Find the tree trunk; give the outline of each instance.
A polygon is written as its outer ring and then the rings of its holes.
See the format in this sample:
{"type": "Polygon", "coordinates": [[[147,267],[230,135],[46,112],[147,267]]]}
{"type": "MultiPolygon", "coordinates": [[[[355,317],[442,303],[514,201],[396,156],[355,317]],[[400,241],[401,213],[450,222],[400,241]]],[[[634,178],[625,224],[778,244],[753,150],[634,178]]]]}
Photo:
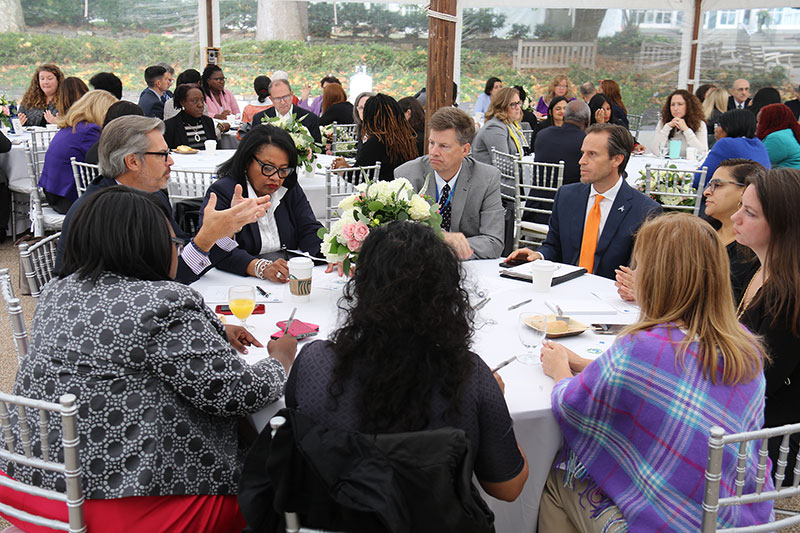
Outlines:
{"type": "Polygon", "coordinates": [[[545,20],[543,24],[559,28],[570,28],[572,25],[572,21],[569,9],[561,8],[548,8],[545,12],[545,20]]]}
{"type": "Polygon", "coordinates": [[[277,40],[305,40],[308,33],[308,3],[291,1],[275,0],[258,0],[256,41],[277,40]]]}
{"type": "Polygon", "coordinates": [[[0,19],[0,33],[11,32],[23,32],[25,28],[23,13],[20,0],[0,0],[0,13],[6,13],[0,19]]]}
{"type": "Polygon", "coordinates": [[[601,26],[606,13],[606,9],[577,9],[575,15],[575,21],[571,35],[571,41],[578,42],[586,42],[596,40],[601,26]]]}

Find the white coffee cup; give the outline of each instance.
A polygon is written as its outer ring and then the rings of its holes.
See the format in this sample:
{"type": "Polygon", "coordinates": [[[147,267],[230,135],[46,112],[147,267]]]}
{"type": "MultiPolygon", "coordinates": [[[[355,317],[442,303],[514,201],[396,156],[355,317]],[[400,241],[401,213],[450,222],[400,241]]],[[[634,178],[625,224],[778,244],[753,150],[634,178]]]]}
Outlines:
{"type": "Polygon", "coordinates": [[[697,159],[697,148],[690,146],[686,148],[686,159],[691,160],[693,161],[697,159]]]}
{"type": "Polygon", "coordinates": [[[312,277],[312,272],[314,264],[310,258],[302,257],[295,257],[288,260],[289,274],[289,286],[292,299],[297,302],[307,302],[310,300],[312,277]]]}
{"type": "Polygon", "coordinates": [[[215,140],[206,140],[204,143],[205,150],[206,154],[210,155],[214,155],[216,151],[217,145],[217,141],[215,140]]]}
{"type": "Polygon", "coordinates": [[[46,125],[46,129],[49,130],[58,130],[59,128],[57,124],[53,124],[49,123],[46,125]]]}
{"type": "Polygon", "coordinates": [[[556,265],[551,261],[541,259],[543,260],[536,260],[531,263],[531,271],[533,279],[533,292],[548,292],[550,291],[553,275],[556,269],[556,265]]]}

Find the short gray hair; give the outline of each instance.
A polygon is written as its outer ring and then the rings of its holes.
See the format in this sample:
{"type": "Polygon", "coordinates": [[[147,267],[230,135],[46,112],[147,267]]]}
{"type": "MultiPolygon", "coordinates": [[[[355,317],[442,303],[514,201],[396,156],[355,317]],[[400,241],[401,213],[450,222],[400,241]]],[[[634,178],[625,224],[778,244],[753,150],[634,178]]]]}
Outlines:
{"type": "Polygon", "coordinates": [[[596,92],[596,88],[592,82],[586,82],[581,85],[579,89],[582,96],[586,96],[594,94],[596,92]]]}
{"type": "Polygon", "coordinates": [[[590,119],[590,109],[588,105],[581,100],[573,100],[567,104],[563,120],[577,125],[581,125],[584,129],[589,125],[590,119]]]}
{"type": "Polygon", "coordinates": [[[164,62],[160,62],[155,65],[163,67],[170,75],[174,76],[175,72],[175,69],[168,63],[164,62]]]}
{"type": "Polygon", "coordinates": [[[130,115],[116,118],[110,122],[103,128],[98,144],[98,155],[100,172],[104,176],[110,178],[116,178],[125,173],[127,169],[124,159],[128,154],[135,154],[139,157],[149,149],[149,141],[146,136],[152,131],[157,130],[163,134],[165,130],[163,120],[156,118],[130,115]]]}
{"type": "Polygon", "coordinates": [[[280,78],[278,79],[273,79],[269,86],[269,90],[271,94],[271,92],[272,88],[276,86],[278,84],[282,84],[286,86],[290,91],[292,91],[290,83],[287,79],[280,78]]]}

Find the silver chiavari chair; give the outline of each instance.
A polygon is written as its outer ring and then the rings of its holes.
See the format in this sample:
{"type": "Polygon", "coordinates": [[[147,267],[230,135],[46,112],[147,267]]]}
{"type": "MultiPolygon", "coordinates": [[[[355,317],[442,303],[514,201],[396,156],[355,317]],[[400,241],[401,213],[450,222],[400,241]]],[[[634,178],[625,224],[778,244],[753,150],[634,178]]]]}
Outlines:
{"type": "Polygon", "coordinates": [[[0,476],[0,484],[13,490],[31,495],[65,503],[67,507],[68,522],[38,516],[5,503],[0,503],[0,511],[8,515],[33,524],[74,533],[86,533],[83,511],[84,498],[81,483],[82,472],[78,450],[80,439],[77,430],[77,419],[78,409],[76,395],[65,394],[55,403],[0,393],[0,422],[2,426],[4,448],[0,448],[0,457],[8,461],[33,468],[55,472],[64,476],[66,483],[66,493],[56,491],[20,482],[5,476],[0,476]],[[50,416],[59,416],[62,435],[61,442],[64,461],[58,462],[58,450],[51,449],[48,437],[50,416]],[[39,413],[34,417],[28,418],[32,413],[39,413]]]}
{"type": "Polygon", "coordinates": [[[776,515],[787,515],[788,517],[763,524],[750,526],[746,528],[718,529],[718,513],[723,507],[790,498],[800,494],[800,457],[796,457],[796,462],[793,472],[793,481],[791,486],[783,487],[789,450],[789,439],[792,434],[800,433],[800,424],[792,424],[779,427],[731,434],[726,434],[724,429],[718,426],[711,427],[708,443],[708,460],[705,473],[704,499],[702,505],[702,533],[745,531],[750,533],[769,532],[800,524],[800,515],[792,511],[775,510],[776,515]],[[734,496],[720,497],[722,465],[724,448],[731,445],[737,445],[737,473],[734,485],[737,492],[734,496]],[[768,438],[783,437],[780,448],[774,480],[774,490],[764,490],[767,473],[768,438]],[[746,464],[750,446],[759,446],[758,451],[759,460],[756,475],[754,492],[744,493],[746,464]]]}
{"type": "Polygon", "coordinates": [[[52,279],[55,274],[55,260],[57,252],[57,244],[61,234],[60,232],[47,237],[32,245],[26,243],[22,243],[18,245],[21,267],[31,292],[31,296],[38,298],[42,288],[46,283],[52,279]]]}
{"type": "Polygon", "coordinates": [[[521,245],[536,247],[544,242],[549,228],[548,224],[526,220],[526,214],[537,214],[546,216],[549,220],[553,207],[555,194],[563,184],[564,162],[552,163],[525,161],[519,161],[517,188],[518,224],[516,249],[521,245]]]}
{"type": "Polygon", "coordinates": [[[369,166],[351,168],[327,169],[325,177],[326,191],[326,207],[324,224],[329,230],[333,221],[339,220],[338,206],[341,201],[355,192],[357,185],[369,181],[377,181],[379,178],[381,165],[378,161],[375,165],[369,166]]]}
{"type": "Polygon", "coordinates": [[[75,157],[71,157],[70,160],[74,179],[79,197],[83,194],[88,186],[100,173],[98,165],[91,164],[77,161],[75,157]]]}
{"type": "Polygon", "coordinates": [[[512,250],[517,248],[519,241],[519,229],[521,220],[518,220],[520,211],[516,194],[517,189],[519,156],[499,151],[493,146],[491,149],[492,165],[499,170],[501,174],[500,187],[501,199],[506,212],[513,209],[513,216],[510,215],[506,217],[506,242],[503,254],[506,255],[512,250]]]}
{"type": "Polygon", "coordinates": [[[356,155],[357,143],[357,124],[333,124],[333,133],[331,145],[331,152],[333,155],[345,157],[356,155]]]}
{"type": "Polygon", "coordinates": [[[12,333],[17,354],[18,364],[21,364],[23,359],[27,356],[29,348],[27,329],[21,307],[20,300],[15,296],[11,279],[7,268],[0,269],[0,289],[9,317],[12,333]]]}
{"type": "Polygon", "coordinates": [[[174,206],[178,201],[200,198],[204,197],[208,188],[209,188],[215,179],[215,172],[205,171],[171,170],[168,185],[168,190],[170,201],[174,206]]]}
{"type": "Polygon", "coordinates": [[[639,114],[632,114],[628,113],[627,116],[629,124],[629,131],[635,140],[638,140],[638,136],[640,131],[643,115],[639,114]]]}
{"type": "Polygon", "coordinates": [[[686,170],[664,167],[654,167],[648,164],[645,168],[645,194],[652,197],[667,210],[690,212],[695,215],[699,215],[707,170],[706,166],[696,170],[686,170]],[[698,187],[694,188],[691,183],[699,173],[698,187]],[[684,205],[686,201],[694,199],[694,205],[684,205]]]}
{"type": "Polygon", "coordinates": [[[31,190],[30,194],[33,216],[33,228],[34,236],[38,237],[42,236],[48,231],[59,231],[63,222],[64,215],[59,214],[48,205],[44,196],[38,185],[49,144],[57,132],[53,130],[31,131],[31,138],[27,145],[28,163],[31,182],[31,190]]]}

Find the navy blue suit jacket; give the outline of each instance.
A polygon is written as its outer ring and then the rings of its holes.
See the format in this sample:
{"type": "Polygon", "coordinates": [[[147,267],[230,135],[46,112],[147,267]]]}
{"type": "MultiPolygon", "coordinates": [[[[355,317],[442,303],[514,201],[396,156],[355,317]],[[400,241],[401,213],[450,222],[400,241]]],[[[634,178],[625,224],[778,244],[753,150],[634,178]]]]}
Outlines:
{"type": "MultiPolygon", "coordinates": [[[[316,142],[321,144],[321,134],[319,128],[319,117],[315,114],[295,104],[292,109],[292,113],[296,115],[296,119],[309,130],[309,132],[316,142]]],[[[261,124],[263,116],[271,118],[276,117],[276,110],[273,106],[268,109],[260,112],[255,115],[251,124],[254,127],[261,124]]]]}
{"type": "MultiPolygon", "coordinates": [[[[610,211],[597,245],[593,273],[611,279],[615,278],[614,270],[620,266],[629,264],[633,247],[635,233],[649,215],[661,213],[662,209],[660,205],[640,192],[633,189],[623,180],[622,184],[610,211]]],[[[563,186],[557,192],[550,222],[548,234],[544,243],[538,250],[546,259],[573,265],[577,265],[579,260],[588,200],[591,186],[582,182],[563,186]]]]}
{"type": "MultiPolygon", "coordinates": [[[[67,240],[69,234],[68,230],[71,219],[79,207],[89,196],[102,189],[118,185],[115,179],[102,176],[98,176],[89,185],[86,190],[73,204],[65,216],[62,226],[62,235],[58,241],[55,265],[56,271],[60,269],[67,240]]],[[[169,221],[177,238],[188,242],[192,236],[185,233],[174,217],[173,211],[167,194],[163,190],[153,193],[155,200],[165,206],[169,221]]],[[[189,285],[201,277],[194,273],[180,256],[175,281],[189,285]]],[[[213,265],[229,254],[217,246],[213,246],[209,253],[209,259],[213,265]]]]}
{"type": "Polygon", "coordinates": [[[145,116],[163,119],[164,104],[159,96],[147,87],[140,95],[138,103],[139,107],[143,110],[145,116]]]}
{"type": "Polygon", "coordinates": [[[564,177],[563,184],[575,183],[580,180],[580,168],[578,162],[582,156],[582,143],[586,135],[584,131],[574,124],[566,123],[560,128],[546,128],[537,135],[534,145],[535,161],[550,163],[557,163],[564,160],[564,177]]]}
{"type": "MultiPolygon", "coordinates": [[[[316,232],[323,226],[316,218],[301,186],[297,184],[288,190],[275,210],[275,217],[281,244],[288,249],[298,249],[314,255],[319,255],[321,242],[316,232]]],[[[246,276],[246,269],[250,262],[259,256],[262,244],[257,222],[253,222],[245,226],[234,236],[239,245],[215,266],[222,270],[246,276]]],[[[207,204],[210,192],[214,192],[217,197],[216,210],[228,209],[237,183],[232,177],[225,177],[214,182],[208,190],[203,202],[203,210],[207,204]]],[[[248,197],[247,187],[243,187],[243,196],[248,197]]],[[[200,223],[202,227],[202,209],[200,223]]]]}

